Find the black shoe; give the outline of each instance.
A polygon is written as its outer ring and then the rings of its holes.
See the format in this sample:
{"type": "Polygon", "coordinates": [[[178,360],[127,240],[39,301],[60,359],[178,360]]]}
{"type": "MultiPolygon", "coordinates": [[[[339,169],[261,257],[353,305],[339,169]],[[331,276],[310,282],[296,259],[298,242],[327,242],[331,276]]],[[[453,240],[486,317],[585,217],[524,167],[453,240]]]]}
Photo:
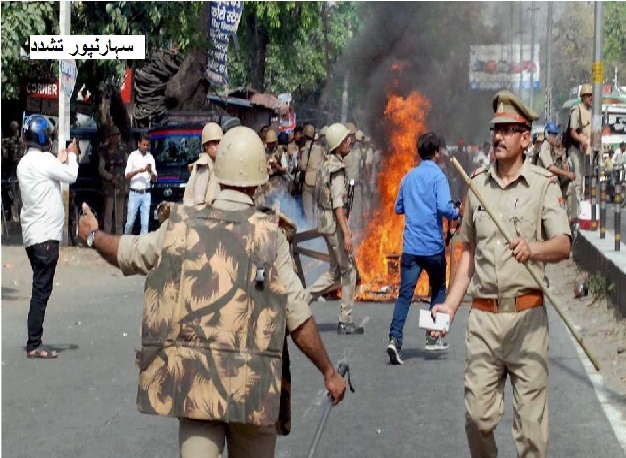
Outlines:
{"type": "Polygon", "coordinates": [[[400,348],[397,343],[397,339],[392,336],[387,347],[387,352],[389,356],[391,365],[401,365],[404,363],[400,355],[400,348]]]}
{"type": "Polygon", "coordinates": [[[349,323],[345,323],[339,322],[337,328],[337,334],[341,335],[364,334],[364,327],[356,326],[353,322],[349,323]]]}

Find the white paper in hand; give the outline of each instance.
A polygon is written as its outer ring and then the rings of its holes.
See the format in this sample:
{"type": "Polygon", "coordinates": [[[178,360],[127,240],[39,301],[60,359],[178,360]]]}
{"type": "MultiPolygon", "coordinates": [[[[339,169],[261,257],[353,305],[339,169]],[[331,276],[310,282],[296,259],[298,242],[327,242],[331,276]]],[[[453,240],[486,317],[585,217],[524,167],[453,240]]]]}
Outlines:
{"type": "Polygon", "coordinates": [[[440,331],[444,331],[448,332],[450,324],[450,315],[445,313],[439,312],[436,314],[436,318],[433,322],[432,314],[427,310],[420,310],[419,321],[419,328],[427,330],[440,331]]]}

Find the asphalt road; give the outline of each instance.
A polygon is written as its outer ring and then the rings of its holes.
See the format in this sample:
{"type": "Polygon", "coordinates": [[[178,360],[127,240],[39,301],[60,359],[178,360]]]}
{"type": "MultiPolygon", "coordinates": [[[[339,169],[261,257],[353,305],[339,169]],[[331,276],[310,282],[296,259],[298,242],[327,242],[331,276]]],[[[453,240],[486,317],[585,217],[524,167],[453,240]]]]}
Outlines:
{"type": "MultiPolygon", "coordinates": [[[[177,420],[138,414],[135,405],[137,370],[134,364],[134,348],[139,348],[139,327],[142,310],[143,277],[122,277],[116,270],[93,258],[93,251],[75,249],[58,268],[55,288],[46,319],[44,342],[64,350],[56,361],[27,360],[24,351],[29,291],[28,263],[23,248],[2,246],[3,273],[2,278],[2,455],[7,457],[88,458],[121,457],[178,457],[177,420]]],[[[417,330],[418,305],[412,309],[405,329],[404,366],[389,366],[385,350],[392,304],[366,303],[355,307],[356,321],[365,321],[365,336],[337,336],[336,331],[337,302],[317,302],[312,309],[332,361],[349,363],[356,393],[347,393],[345,401],[332,410],[318,450],[318,457],[469,457],[464,430],[463,383],[464,339],[468,308],[461,309],[449,339],[451,350],[434,358],[423,351],[423,332],[417,330]]],[[[599,402],[592,383],[562,322],[550,308],[551,341],[550,358],[550,457],[626,456],[599,402]]],[[[304,356],[292,344],[292,434],[278,440],[277,457],[305,457],[326,401],[322,378],[304,356]]],[[[507,388],[505,414],[496,432],[501,457],[515,456],[512,432],[511,391],[507,388]]]]}

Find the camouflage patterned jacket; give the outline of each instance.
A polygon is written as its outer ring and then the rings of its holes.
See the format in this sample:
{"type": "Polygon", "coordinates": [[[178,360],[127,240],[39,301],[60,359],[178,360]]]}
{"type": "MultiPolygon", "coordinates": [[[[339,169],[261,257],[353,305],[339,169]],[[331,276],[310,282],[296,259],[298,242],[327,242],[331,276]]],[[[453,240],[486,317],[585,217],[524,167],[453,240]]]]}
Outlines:
{"type": "Polygon", "coordinates": [[[205,206],[195,207],[172,205],[162,251],[159,260],[146,279],[144,316],[142,327],[142,350],[139,356],[140,371],[137,404],[141,412],[167,416],[258,425],[273,425],[278,418],[283,346],[286,330],[286,292],[269,287],[278,274],[275,265],[279,230],[276,216],[257,212],[253,209],[239,212],[227,212],[205,206]]]}
{"type": "MultiPolygon", "coordinates": [[[[319,167],[316,178],[315,193],[314,197],[318,207],[317,226],[318,231],[322,234],[334,234],[336,230],[336,217],[334,213],[334,208],[332,194],[332,182],[335,174],[339,174],[343,175],[344,187],[347,191],[347,180],[345,172],[346,164],[335,154],[327,154],[319,167]]],[[[345,197],[343,200],[344,207],[348,203],[345,197]]]]}

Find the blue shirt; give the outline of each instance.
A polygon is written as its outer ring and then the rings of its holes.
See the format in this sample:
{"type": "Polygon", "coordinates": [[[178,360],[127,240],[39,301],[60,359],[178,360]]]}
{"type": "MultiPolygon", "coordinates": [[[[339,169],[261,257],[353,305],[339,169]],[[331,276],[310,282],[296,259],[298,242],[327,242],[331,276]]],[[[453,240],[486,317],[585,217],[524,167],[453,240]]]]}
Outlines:
{"type": "Polygon", "coordinates": [[[409,172],[402,180],[394,208],[396,214],[405,214],[405,225],[403,233],[403,253],[407,253],[422,256],[429,256],[441,253],[444,249],[442,216],[452,220],[458,218],[460,210],[452,203],[449,185],[446,177],[438,165],[431,160],[422,160],[420,164],[409,172]]]}

